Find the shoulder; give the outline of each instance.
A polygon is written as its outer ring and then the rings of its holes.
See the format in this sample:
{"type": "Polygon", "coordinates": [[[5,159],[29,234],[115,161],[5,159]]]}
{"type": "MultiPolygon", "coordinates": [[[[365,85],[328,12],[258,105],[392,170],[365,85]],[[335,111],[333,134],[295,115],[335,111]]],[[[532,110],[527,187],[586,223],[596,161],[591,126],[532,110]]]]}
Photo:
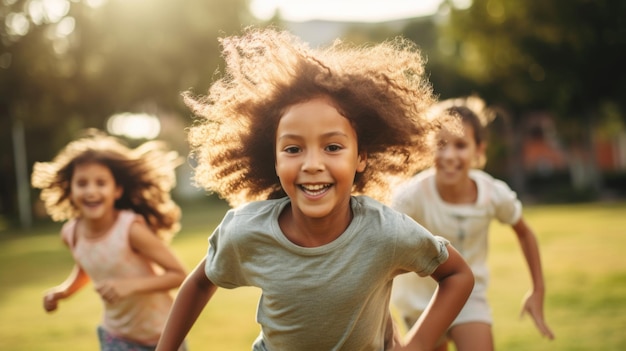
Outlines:
{"type": "Polygon", "coordinates": [[[72,218],[64,223],[61,228],[60,233],[61,238],[64,243],[68,246],[71,247],[75,241],[75,229],[77,221],[77,219],[76,218],[72,218]]]}
{"type": "Polygon", "coordinates": [[[281,211],[289,202],[289,198],[283,198],[279,199],[265,200],[247,203],[235,208],[228,210],[222,220],[218,227],[219,231],[233,233],[245,233],[251,231],[257,231],[264,228],[271,228],[276,221],[281,211]]]}
{"type": "Polygon", "coordinates": [[[258,220],[262,221],[266,220],[270,220],[275,217],[278,213],[290,200],[286,198],[250,202],[229,210],[227,213],[226,217],[230,218],[234,221],[243,221],[258,220]]]}
{"type": "Polygon", "coordinates": [[[429,187],[430,182],[432,182],[435,175],[435,172],[433,168],[422,171],[411,178],[395,187],[391,199],[391,207],[405,213],[409,213],[410,214],[420,208],[420,203],[424,201],[432,201],[432,192],[429,187]]]}
{"type": "Polygon", "coordinates": [[[493,176],[486,172],[482,170],[478,169],[471,169],[469,175],[470,173],[470,177],[476,181],[479,181],[485,183],[492,184],[497,182],[501,182],[501,181],[493,177],[493,176]]]}
{"type": "Polygon", "coordinates": [[[120,226],[129,230],[150,230],[143,216],[140,215],[131,210],[120,210],[118,216],[116,224],[120,226]]]}
{"type": "Polygon", "coordinates": [[[501,222],[510,224],[515,223],[521,218],[522,212],[522,205],[517,196],[516,192],[511,189],[506,182],[495,178],[483,171],[477,170],[472,170],[471,177],[477,182],[481,198],[481,202],[493,209],[493,215],[501,222]]]}
{"type": "Polygon", "coordinates": [[[356,215],[361,215],[366,217],[373,215],[384,215],[391,210],[389,207],[381,202],[366,195],[358,195],[352,197],[351,206],[356,215]]]}
{"type": "Polygon", "coordinates": [[[161,240],[156,234],[148,225],[145,220],[144,217],[130,210],[121,210],[118,216],[117,224],[120,229],[120,233],[126,232],[132,247],[134,247],[143,245],[146,241],[161,240]]]}
{"type": "Polygon", "coordinates": [[[477,183],[479,188],[481,187],[489,191],[489,194],[496,199],[509,198],[517,198],[516,194],[505,181],[495,178],[489,174],[481,170],[474,169],[470,171],[470,175],[477,183]]]}
{"type": "Polygon", "coordinates": [[[417,191],[422,185],[426,183],[428,179],[435,177],[435,171],[432,167],[416,174],[407,180],[406,180],[398,185],[393,193],[399,195],[402,193],[409,191],[417,191]]]}
{"type": "Polygon", "coordinates": [[[355,216],[361,216],[366,226],[370,229],[380,229],[383,233],[395,236],[397,233],[416,232],[414,231],[422,232],[426,230],[423,227],[406,214],[399,211],[376,200],[364,195],[353,197],[355,201],[355,205],[353,205],[353,209],[355,216]]]}
{"type": "Polygon", "coordinates": [[[288,202],[288,197],[283,197],[285,198],[267,200],[255,201],[249,202],[239,206],[228,211],[239,216],[243,216],[255,214],[261,212],[269,212],[278,206],[287,202],[288,202]]]}

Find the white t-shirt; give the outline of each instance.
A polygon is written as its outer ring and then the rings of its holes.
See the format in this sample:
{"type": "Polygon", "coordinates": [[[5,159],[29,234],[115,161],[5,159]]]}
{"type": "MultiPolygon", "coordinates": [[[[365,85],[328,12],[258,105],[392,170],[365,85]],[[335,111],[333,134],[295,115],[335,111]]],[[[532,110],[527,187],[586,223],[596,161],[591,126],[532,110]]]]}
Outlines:
{"type": "MultiPolygon", "coordinates": [[[[487,263],[489,225],[494,218],[505,224],[514,225],[522,216],[522,206],[516,195],[507,184],[480,170],[471,170],[469,176],[477,184],[478,194],[476,202],[472,204],[452,204],[444,202],[435,187],[435,169],[429,169],[420,173],[398,187],[393,193],[391,207],[408,215],[436,235],[446,238],[460,253],[470,266],[475,276],[475,285],[471,296],[485,296],[489,277],[487,263]]],[[[431,279],[422,279],[414,274],[404,274],[395,278],[392,294],[392,302],[403,315],[414,316],[422,312],[430,301],[436,286],[431,279]]]]}

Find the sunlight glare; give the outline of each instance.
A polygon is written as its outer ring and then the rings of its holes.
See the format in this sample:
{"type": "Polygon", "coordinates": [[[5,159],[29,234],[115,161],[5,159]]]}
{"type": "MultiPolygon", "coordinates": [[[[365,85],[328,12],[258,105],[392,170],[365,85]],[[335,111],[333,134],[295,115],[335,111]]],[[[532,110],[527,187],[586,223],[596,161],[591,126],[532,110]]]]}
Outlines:
{"type": "Polygon", "coordinates": [[[28,19],[24,13],[20,13],[12,12],[7,15],[5,22],[6,27],[8,33],[12,35],[23,36],[27,34],[30,28],[30,23],[28,19]]]}
{"type": "MultiPolygon", "coordinates": [[[[250,11],[258,18],[264,20],[270,19],[278,8],[283,19],[294,21],[303,21],[319,19],[323,20],[352,21],[374,22],[430,15],[436,12],[442,0],[397,0],[384,2],[377,0],[312,0],[308,1],[278,0],[252,0],[250,4],[250,11]]],[[[472,0],[456,0],[467,2],[472,0]]]]}
{"type": "Polygon", "coordinates": [[[59,37],[64,37],[68,36],[74,31],[75,27],[75,19],[69,16],[64,18],[57,24],[56,29],[56,35],[59,37]]]}
{"type": "Polygon", "coordinates": [[[107,124],[107,130],[112,134],[123,136],[134,139],[154,139],[159,135],[161,127],[159,119],[156,116],[145,113],[127,113],[115,114],[108,119],[107,124]]]}
{"type": "Polygon", "coordinates": [[[108,1],[106,0],[86,0],[85,2],[87,6],[91,7],[92,8],[97,8],[102,6],[108,1]]]}
{"type": "Polygon", "coordinates": [[[48,22],[55,23],[59,21],[68,14],[70,8],[70,4],[68,0],[41,0],[43,5],[44,11],[45,16],[48,22]]]}
{"type": "Polygon", "coordinates": [[[27,10],[28,14],[35,25],[39,25],[43,23],[44,19],[44,13],[43,4],[39,1],[31,1],[28,5],[27,10]]]}

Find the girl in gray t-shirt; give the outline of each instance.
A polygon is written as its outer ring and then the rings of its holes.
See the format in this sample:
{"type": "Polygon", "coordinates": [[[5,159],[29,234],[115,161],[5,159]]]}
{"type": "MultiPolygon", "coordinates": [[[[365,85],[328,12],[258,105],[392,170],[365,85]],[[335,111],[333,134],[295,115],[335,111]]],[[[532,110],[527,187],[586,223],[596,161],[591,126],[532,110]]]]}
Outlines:
{"type": "Polygon", "coordinates": [[[157,350],[175,350],[218,287],[258,286],[261,290],[257,319],[262,328],[253,350],[430,350],[454,319],[469,296],[474,280],[468,265],[445,239],[434,236],[411,218],[384,205],[392,178],[410,176],[428,160],[428,137],[438,125],[422,116],[432,101],[431,89],[424,77],[423,61],[414,44],[402,39],[367,47],[357,47],[336,43],[325,49],[312,49],[291,34],[270,29],[247,29],[243,35],[221,39],[227,74],[212,86],[208,96],[199,98],[186,94],[186,101],[199,118],[189,130],[189,141],[198,164],[194,180],[209,191],[216,192],[233,206],[210,237],[208,253],[180,289],[157,350]],[[401,340],[395,333],[388,305],[393,277],[406,271],[431,277],[438,282],[439,290],[423,319],[401,340]]]}

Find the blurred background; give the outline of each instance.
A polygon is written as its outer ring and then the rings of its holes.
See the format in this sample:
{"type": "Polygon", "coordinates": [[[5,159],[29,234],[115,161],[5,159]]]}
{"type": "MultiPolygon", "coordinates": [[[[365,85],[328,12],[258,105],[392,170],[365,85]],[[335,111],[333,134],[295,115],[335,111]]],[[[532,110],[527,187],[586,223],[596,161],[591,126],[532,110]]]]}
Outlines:
{"type": "MultiPolygon", "coordinates": [[[[217,37],[236,34],[248,25],[272,25],[288,29],[314,46],[326,45],[338,38],[356,43],[378,42],[401,34],[418,43],[428,60],[426,68],[436,94],[442,99],[477,93],[499,113],[492,125],[486,170],[509,183],[527,203],[580,202],[626,198],[626,79],[622,72],[626,56],[626,2],[618,0],[479,0],[391,1],[165,0],[0,0],[0,230],[29,227],[35,222],[48,220],[36,192],[29,186],[33,163],[51,160],[62,147],[86,128],[98,128],[126,139],[131,146],[155,138],[164,140],[183,155],[187,155],[185,129],[191,122],[191,113],[183,104],[180,95],[184,90],[205,93],[222,65],[217,37]]],[[[181,167],[175,197],[180,203],[206,195],[190,184],[190,165],[181,167]]]]}

